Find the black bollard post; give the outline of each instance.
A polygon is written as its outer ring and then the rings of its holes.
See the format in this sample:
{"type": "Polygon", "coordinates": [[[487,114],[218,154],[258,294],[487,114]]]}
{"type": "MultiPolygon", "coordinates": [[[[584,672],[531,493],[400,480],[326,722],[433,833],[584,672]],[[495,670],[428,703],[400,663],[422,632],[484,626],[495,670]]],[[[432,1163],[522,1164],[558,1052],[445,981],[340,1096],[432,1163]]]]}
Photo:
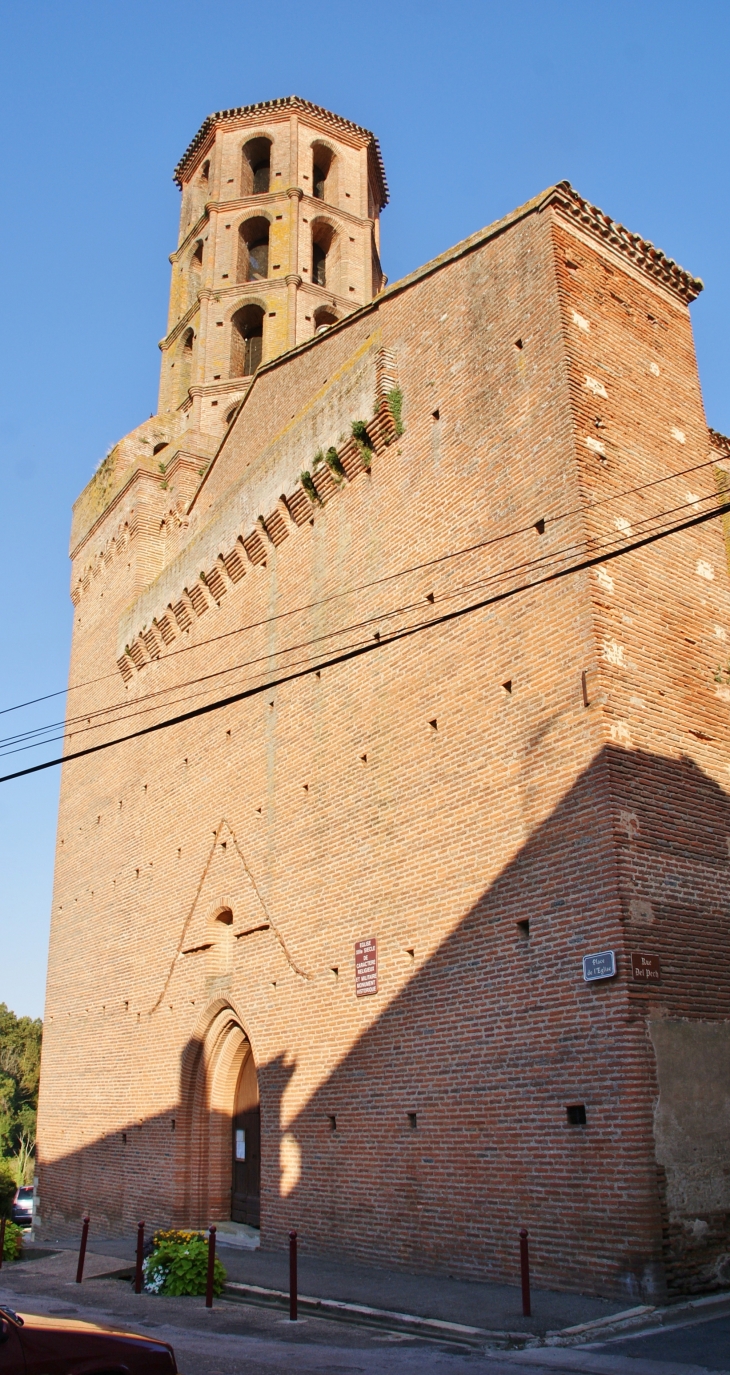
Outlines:
{"type": "Polygon", "coordinates": [[[290,1244],[290,1289],[289,1312],[290,1321],[298,1321],[297,1284],[297,1233],[295,1229],[289,1232],[290,1244]]]}
{"type": "Polygon", "coordinates": [[[523,1315],[527,1317],[531,1316],[530,1278],[529,1271],[528,1230],[523,1228],[520,1232],[520,1253],[522,1297],[523,1315]]]}
{"type": "Polygon", "coordinates": [[[213,1224],[209,1229],[208,1258],[208,1263],[205,1306],[210,1309],[213,1307],[213,1293],[215,1258],[215,1248],[216,1228],[213,1224]]]}
{"type": "Polygon", "coordinates": [[[144,1233],[145,1225],[144,1221],[139,1221],[138,1226],[135,1279],[135,1293],[139,1294],[142,1290],[143,1276],[144,1242],[144,1233]]]}
{"type": "Polygon", "coordinates": [[[88,1215],[83,1218],[83,1223],[78,1262],[76,1278],[76,1283],[81,1284],[83,1277],[83,1273],[90,1220],[88,1215]]]}

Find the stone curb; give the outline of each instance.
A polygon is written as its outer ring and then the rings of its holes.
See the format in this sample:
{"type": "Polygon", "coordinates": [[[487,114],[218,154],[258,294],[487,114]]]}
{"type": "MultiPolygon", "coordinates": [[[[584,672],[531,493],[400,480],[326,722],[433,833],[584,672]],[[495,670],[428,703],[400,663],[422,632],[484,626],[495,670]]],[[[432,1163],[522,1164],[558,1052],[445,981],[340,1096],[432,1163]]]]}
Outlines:
{"type": "MultiPolygon", "coordinates": [[[[465,1341],[471,1345],[496,1344],[511,1346],[533,1344],[537,1339],[531,1333],[483,1329],[473,1326],[342,1301],[307,1296],[299,1294],[298,1305],[310,1312],[319,1312],[323,1315],[372,1325],[409,1330],[415,1334],[465,1341]]],[[[235,1282],[227,1282],[222,1295],[234,1300],[246,1298],[275,1306],[289,1306],[288,1292],[235,1282]]]]}
{"type": "Polygon", "coordinates": [[[730,1290],[664,1306],[644,1305],[618,1313],[560,1330],[547,1332],[544,1338],[538,1339],[541,1346],[567,1346],[583,1344],[588,1338],[609,1338],[614,1332],[635,1331],[638,1335],[644,1327],[650,1324],[669,1330],[678,1317],[695,1313],[727,1306],[730,1310],[730,1290]]]}

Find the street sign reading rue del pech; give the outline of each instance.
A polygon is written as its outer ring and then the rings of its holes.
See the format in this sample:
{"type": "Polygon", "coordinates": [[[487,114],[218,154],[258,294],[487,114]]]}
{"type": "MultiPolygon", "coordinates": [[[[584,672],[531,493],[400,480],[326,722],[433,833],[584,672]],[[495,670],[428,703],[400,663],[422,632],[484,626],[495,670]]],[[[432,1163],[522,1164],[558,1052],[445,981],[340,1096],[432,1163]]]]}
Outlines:
{"type": "Polygon", "coordinates": [[[378,989],[377,978],[377,942],[375,938],[355,942],[355,953],[356,996],[360,997],[377,993],[378,989]]]}
{"type": "Polygon", "coordinates": [[[594,954],[583,956],[583,978],[587,982],[610,978],[616,975],[616,961],[614,951],[610,950],[594,954]]]}
{"type": "Polygon", "coordinates": [[[661,983],[661,966],[659,957],[655,955],[648,955],[633,951],[630,955],[631,965],[631,976],[633,980],[649,983],[661,983]]]}

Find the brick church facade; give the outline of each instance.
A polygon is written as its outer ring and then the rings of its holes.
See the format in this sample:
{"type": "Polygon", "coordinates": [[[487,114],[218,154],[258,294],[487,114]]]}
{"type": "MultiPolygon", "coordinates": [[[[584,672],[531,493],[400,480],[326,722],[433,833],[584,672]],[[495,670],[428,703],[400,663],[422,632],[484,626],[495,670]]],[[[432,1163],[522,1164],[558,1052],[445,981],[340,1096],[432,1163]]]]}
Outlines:
{"type": "Polygon", "coordinates": [[[377,141],[368,131],[295,97],[211,115],[176,168],[183,204],[162,362],[159,412],[116,445],[74,506],[72,542],[74,621],[66,752],[130,738],[63,764],[39,1118],[39,1235],[69,1233],[88,1209],[98,1234],[129,1232],[136,1221],[193,1226],[230,1218],[260,1228],[262,1246],[279,1247],[295,1226],[305,1247],[387,1265],[515,1281],[517,1229],[529,1227],[536,1284],[647,1298],[726,1283],[730,1275],[730,964],[729,533],[721,517],[693,524],[730,489],[730,442],[707,429],[688,310],[702,283],[560,183],[390,287],[381,273],[378,224],[388,193],[377,141]]]}

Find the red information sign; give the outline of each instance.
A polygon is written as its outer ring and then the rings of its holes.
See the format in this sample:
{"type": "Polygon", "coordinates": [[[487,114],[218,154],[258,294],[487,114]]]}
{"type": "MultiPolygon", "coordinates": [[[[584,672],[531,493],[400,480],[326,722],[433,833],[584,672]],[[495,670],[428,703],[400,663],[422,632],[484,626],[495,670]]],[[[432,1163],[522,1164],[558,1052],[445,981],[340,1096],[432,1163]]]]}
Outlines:
{"type": "Polygon", "coordinates": [[[377,978],[377,945],[376,938],[357,941],[355,947],[355,968],[356,996],[360,997],[377,993],[378,989],[377,978]]]}
{"type": "Polygon", "coordinates": [[[631,964],[631,976],[633,980],[649,983],[661,983],[661,966],[659,957],[635,952],[630,954],[631,964]]]}

